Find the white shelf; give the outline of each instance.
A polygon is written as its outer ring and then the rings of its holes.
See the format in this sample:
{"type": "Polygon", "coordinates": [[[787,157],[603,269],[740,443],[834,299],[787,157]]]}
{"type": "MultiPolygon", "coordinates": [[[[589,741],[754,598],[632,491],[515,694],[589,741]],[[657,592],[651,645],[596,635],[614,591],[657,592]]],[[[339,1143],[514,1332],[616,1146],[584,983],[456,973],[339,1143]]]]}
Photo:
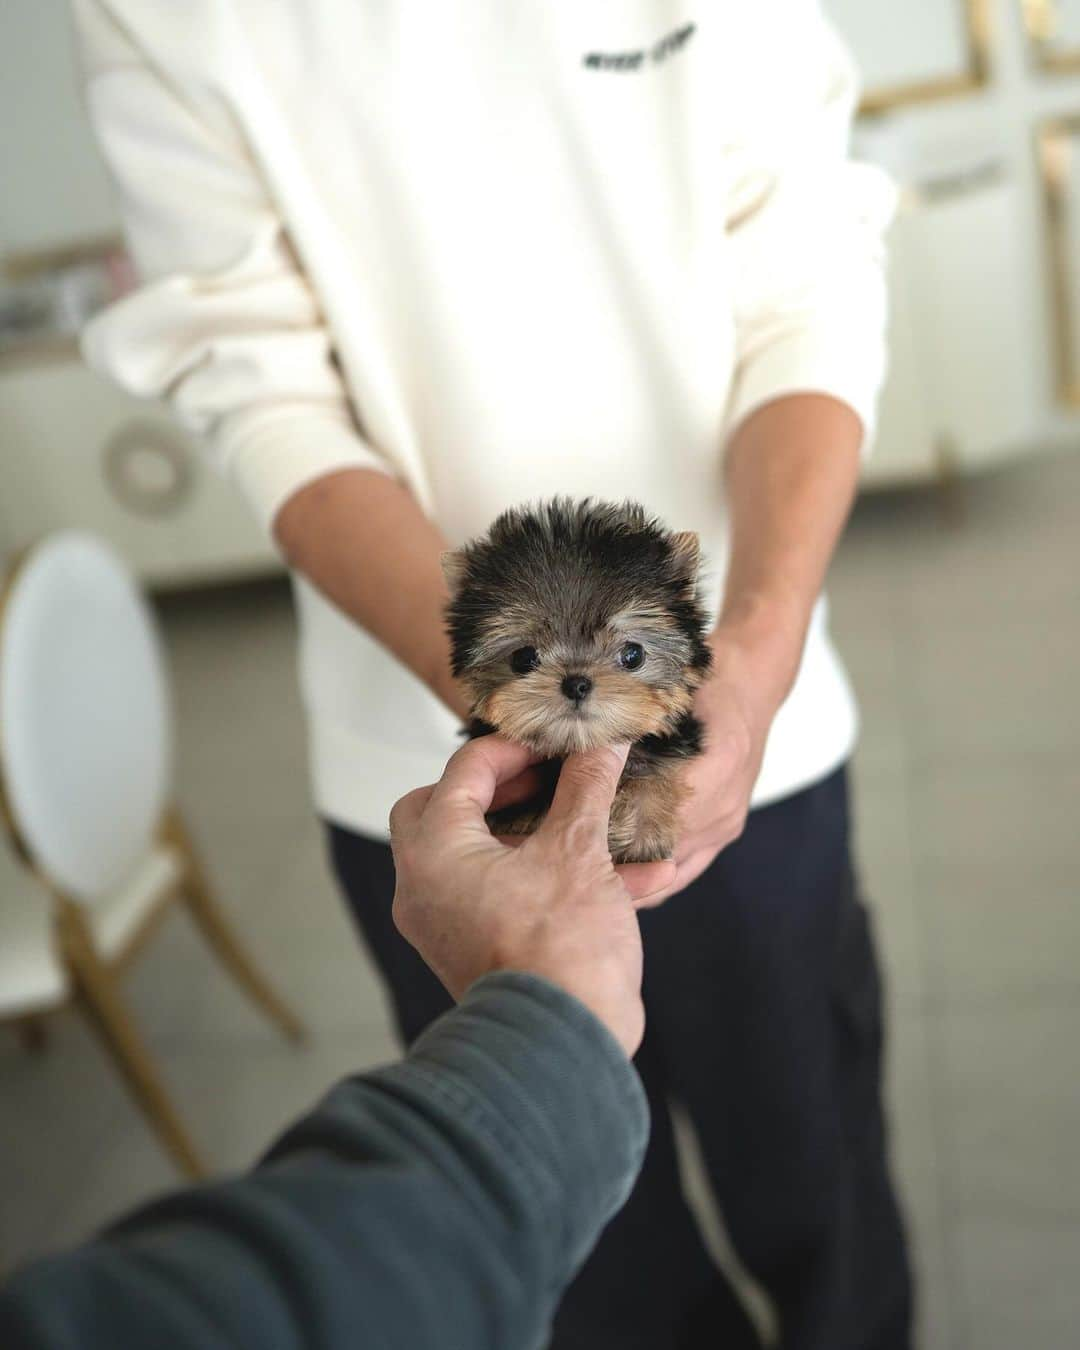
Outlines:
{"type": "Polygon", "coordinates": [[[66,527],[88,528],[111,540],[148,585],[175,586],[280,572],[281,562],[234,488],[219,478],[204,461],[197,444],[178,430],[166,409],[129,398],[74,359],[50,359],[7,367],[0,362],[0,425],[4,436],[3,491],[0,495],[0,549],[13,550],[50,531],[66,527]],[[120,436],[156,471],[137,493],[116,490],[117,460],[107,453],[120,436]],[[182,490],[158,499],[152,495],[156,479],[168,486],[179,465],[182,490]]]}

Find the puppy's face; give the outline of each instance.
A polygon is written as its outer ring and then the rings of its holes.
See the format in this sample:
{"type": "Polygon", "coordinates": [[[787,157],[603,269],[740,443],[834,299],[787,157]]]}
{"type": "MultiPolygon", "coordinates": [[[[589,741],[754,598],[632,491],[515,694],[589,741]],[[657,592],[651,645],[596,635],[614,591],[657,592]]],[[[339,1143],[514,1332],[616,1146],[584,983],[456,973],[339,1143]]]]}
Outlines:
{"type": "Polygon", "coordinates": [[[508,513],[498,520],[487,538],[443,559],[452,594],[449,616],[455,670],[472,694],[474,715],[547,758],[669,731],[689,708],[708,664],[709,652],[703,641],[704,617],[696,596],[697,536],[669,534],[638,509],[559,501],[535,510],[508,513]]]}

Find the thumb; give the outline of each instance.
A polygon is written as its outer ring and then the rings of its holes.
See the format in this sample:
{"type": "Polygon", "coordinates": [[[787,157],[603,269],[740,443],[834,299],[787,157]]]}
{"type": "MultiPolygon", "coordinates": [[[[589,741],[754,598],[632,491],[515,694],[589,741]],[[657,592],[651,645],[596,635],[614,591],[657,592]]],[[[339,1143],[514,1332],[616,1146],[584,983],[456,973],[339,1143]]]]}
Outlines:
{"type": "Polygon", "coordinates": [[[535,758],[527,749],[496,736],[484,736],[468,742],[450,758],[440,780],[434,787],[431,798],[432,822],[443,824],[450,821],[482,826],[484,813],[488,811],[498,788],[523,772],[535,758]]]}
{"type": "Polygon", "coordinates": [[[661,860],[652,862],[623,864],[616,865],[615,870],[622,880],[631,899],[637,907],[646,907],[656,904],[669,893],[675,882],[678,869],[673,860],[661,860]]]}
{"type": "Polygon", "coordinates": [[[579,831],[584,823],[595,831],[596,838],[606,849],[608,822],[611,807],[629,751],[629,744],[614,747],[606,747],[570,756],[563,763],[553,799],[540,832],[560,832],[573,823],[579,831]]]}

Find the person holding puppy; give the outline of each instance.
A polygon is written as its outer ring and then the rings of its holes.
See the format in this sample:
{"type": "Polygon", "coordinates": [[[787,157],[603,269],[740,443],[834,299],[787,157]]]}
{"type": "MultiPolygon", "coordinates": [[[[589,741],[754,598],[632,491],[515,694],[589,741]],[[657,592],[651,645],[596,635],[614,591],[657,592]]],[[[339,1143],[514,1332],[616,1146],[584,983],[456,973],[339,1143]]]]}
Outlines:
{"type": "Polygon", "coordinates": [[[556,496],[636,499],[673,531],[697,534],[712,568],[708,675],[693,699],[705,750],[690,763],[673,870],[643,921],[648,1028],[637,1061],[655,1112],[642,1179],[565,1298],[555,1326],[555,1348],[757,1346],[757,1335],[710,1260],[680,1189],[667,1098],[685,1104],[736,1250],[776,1303],[783,1345],[805,1350],[901,1350],[909,1344],[910,1283],[901,1224],[889,1177],[880,1093],[881,1013],[873,943],[850,861],[845,767],[857,737],[854,699],[828,636],[822,581],[854,493],[884,365],[883,235],[894,203],[889,183],[847,156],[856,90],[850,63],[814,0],[735,6],[596,0],[565,6],[481,0],[427,6],[332,0],[318,6],[196,0],[180,13],[131,0],[75,0],[91,114],[118,186],[141,287],[90,326],[83,345],[91,362],[137,393],[167,396],[271,529],[296,577],[316,805],[328,825],[335,868],[358,924],[386,979],[402,1036],[410,1042],[447,1007],[447,994],[392,925],[393,866],[383,829],[391,801],[437,771],[469,710],[450,667],[441,554],[482,533],[505,508],[556,496]]]}

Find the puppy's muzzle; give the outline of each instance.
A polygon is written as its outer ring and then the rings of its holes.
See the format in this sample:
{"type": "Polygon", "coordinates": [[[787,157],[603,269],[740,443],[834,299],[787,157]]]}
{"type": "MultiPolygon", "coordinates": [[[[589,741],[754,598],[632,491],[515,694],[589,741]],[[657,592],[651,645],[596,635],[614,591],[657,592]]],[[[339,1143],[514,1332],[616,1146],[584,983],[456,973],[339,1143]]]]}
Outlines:
{"type": "Polygon", "coordinates": [[[561,687],[565,697],[577,706],[581,704],[591,691],[593,686],[592,680],[584,674],[569,674],[564,677],[561,687]]]}

